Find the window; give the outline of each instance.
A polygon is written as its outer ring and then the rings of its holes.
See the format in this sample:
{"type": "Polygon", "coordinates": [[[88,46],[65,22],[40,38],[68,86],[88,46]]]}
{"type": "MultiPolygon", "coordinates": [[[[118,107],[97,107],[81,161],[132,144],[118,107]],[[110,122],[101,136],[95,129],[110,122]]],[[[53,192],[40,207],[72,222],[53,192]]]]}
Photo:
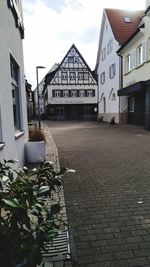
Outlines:
{"type": "Polygon", "coordinates": [[[52,93],[53,97],[60,97],[60,90],[52,90],[52,93]]]}
{"type": "Polygon", "coordinates": [[[63,80],[67,80],[67,71],[63,71],[61,74],[62,81],[63,80]]]}
{"type": "Polygon", "coordinates": [[[11,78],[12,96],[13,109],[14,127],[15,131],[20,130],[21,128],[21,116],[20,103],[19,98],[20,100],[19,82],[19,67],[15,60],[14,60],[12,56],[10,56],[10,64],[11,78]]]}
{"type": "Polygon", "coordinates": [[[116,94],[114,93],[112,93],[112,98],[110,99],[115,100],[116,100],[116,94]]]}
{"type": "Polygon", "coordinates": [[[113,39],[112,39],[108,42],[107,47],[107,54],[108,56],[111,52],[113,48],[113,39]]]}
{"type": "Polygon", "coordinates": [[[129,72],[131,69],[131,54],[128,54],[126,57],[126,72],[129,72]]]}
{"type": "Polygon", "coordinates": [[[100,83],[103,84],[105,83],[105,72],[102,72],[100,75],[100,83]]]}
{"type": "Polygon", "coordinates": [[[134,112],[134,97],[129,97],[128,100],[128,111],[130,112],[134,112]]]}
{"type": "Polygon", "coordinates": [[[72,56],[68,56],[68,63],[74,63],[74,57],[72,56]]]}
{"type": "Polygon", "coordinates": [[[85,90],[79,90],[79,97],[85,97],[85,90]]]}
{"type": "Polygon", "coordinates": [[[75,56],[74,59],[74,63],[79,63],[79,56],[75,56]]]}
{"type": "Polygon", "coordinates": [[[142,43],[138,48],[138,63],[140,66],[143,62],[143,61],[142,57],[143,51],[142,43]]]}
{"type": "Polygon", "coordinates": [[[83,80],[83,72],[78,72],[78,78],[79,80],[83,80]]]}
{"type": "Polygon", "coordinates": [[[110,79],[114,78],[114,77],[116,73],[116,66],[117,65],[113,64],[109,67],[109,77],[110,79]]]}
{"type": "Polygon", "coordinates": [[[137,57],[138,65],[139,65],[143,64],[146,60],[146,41],[143,41],[141,45],[137,48],[137,57]]]}
{"type": "Polygon", "coordinates": [[[131,18],[129,17],[124,17],[124,21],[127,23],[131,23],[131,18]]]}
{"type": "Polygon", "coordinates": [[[87,97],[91,97],[95,96],[95,90],[87,90],[87,97]]]}
{"type": "Polygon", "coordinates": [[[89,76],[89,73],[88,72],[84,72],[84,80],[88,80],[89,76]]]}
{"type": "Polygon", "coordinates": [[[104,47],[102,51],[102,60],[103,62],[106,57],[106,47],[104,47]]]}
{"type": "Polygon", "coordinates": [[[77,90],[71,90],[71,97],[77,97],[77,90]]]}
{"type": "Polygon", "coordinates": [[[69,97],[69,91],[67,90],[63,90],[63,97],[69,97]]]}
{"type": "Polygon", "coordinates": [[[76,73],[74,72],[70,72],[70,80],[75,80],[76,78],[76,73]]]}

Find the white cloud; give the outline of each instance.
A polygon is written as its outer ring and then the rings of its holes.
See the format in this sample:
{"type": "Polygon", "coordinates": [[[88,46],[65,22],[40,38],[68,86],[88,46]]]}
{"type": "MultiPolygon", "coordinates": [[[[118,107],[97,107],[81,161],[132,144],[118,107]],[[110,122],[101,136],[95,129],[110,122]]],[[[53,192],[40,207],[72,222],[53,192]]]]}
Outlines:
{"type": "Polygon", "coordinates": [[[25,73],[28,80],[33,86],[33,90],[36,86],[35,65],[42,65],[46,66],[46,70],[40,70],[39,76],[41,80],[42,77],[52,66],[56,62],[60,62],[72,44],[73,43],[75,44],[91,68],[94,69],[95,65],[98,46],[98,42],[102,12],[104,7],[116,8],[133,9],[136,7],[140,9],[144,8],[144,0],[123,0],[119,1],[113,0],[61,0],[55,2],[46,0],[23,0],[24,19],[25,29],[24,51],[25,69],[25,73]]]}

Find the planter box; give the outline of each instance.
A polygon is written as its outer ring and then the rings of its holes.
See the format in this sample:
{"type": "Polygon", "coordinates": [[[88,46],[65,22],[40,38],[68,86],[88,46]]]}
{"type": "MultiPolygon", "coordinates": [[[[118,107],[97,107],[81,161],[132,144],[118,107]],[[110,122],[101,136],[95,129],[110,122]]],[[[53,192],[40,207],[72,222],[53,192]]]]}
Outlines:
{"type": "Polygon", "coordinates": [[[25,147],[25,151],[26,161],[29,163],[38,163],[45,160],[46,148],[46,146],[45,141],[28,141],[27,143],[26,141],[25,147]]]}

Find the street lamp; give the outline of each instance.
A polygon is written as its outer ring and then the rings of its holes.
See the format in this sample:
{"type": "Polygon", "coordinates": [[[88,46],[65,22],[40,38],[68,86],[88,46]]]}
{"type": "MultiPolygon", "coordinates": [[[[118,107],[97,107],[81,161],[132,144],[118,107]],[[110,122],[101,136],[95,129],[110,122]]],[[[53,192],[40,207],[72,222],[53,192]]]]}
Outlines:
{"type": "Polygon", "coordinates": [[[37,86],[37,93],[38,107],[38,122],[39,130],[41,128],[40,113],[39,97],[39,88],[38,73],[38,69],[43,69],[46,67],[42,66],[36,66],[36,72],[37,86]]]}

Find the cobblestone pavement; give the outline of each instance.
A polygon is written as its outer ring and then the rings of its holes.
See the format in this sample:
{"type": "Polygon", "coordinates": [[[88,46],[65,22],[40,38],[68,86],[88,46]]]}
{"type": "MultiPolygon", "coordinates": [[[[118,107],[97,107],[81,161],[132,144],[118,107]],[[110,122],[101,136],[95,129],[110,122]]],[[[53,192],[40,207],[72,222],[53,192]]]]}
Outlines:
{"type": "Polygon", "coordinates": [[[125,126],[112,126],[95,122],[47,122],[56,142],[62,166],[66,166],[69,168],[76,169],[76,173],[71,173],[64,176],[64,187],[67,212],[70,229],[74,240],[74,246],[72,245],[73,266],[88,267],[121,267],[142,266],[146,267],[150,266],[150,133],[145,131],[141,127],[125,126]]]}
{"type": "MultiPolygon", "coordinates": [[[[60,169],[59,159],[58,152],[56,145],[49,129],[48,125],[46,121],[43,121],[42,123],[42,127],[46,136],[46,160],[52,161],[54,163],[54,167],[56,171],[59,171],[60,169]]],[[[60,223],[60,230],[64,230],[68,224],[66,210],[65,202],[64,197],[64,192],[63,187],[58,191],[56,191],[52,193],[50,201],[49,202],[49,198],[47,201],[47,205],[50,206],[51,206],[52,202],[54,204],[59,202],[61,209],[60,214],[56,217],[61,221],[63,221],[63,223],[60,223]]],[[[41,264],[39,267],[72,267],[72,265],[69,259],[67,260],[59,260],[59,256],[57,260],[58,261],[51,261],[49,258],[49,261],[41,264]]]]}

